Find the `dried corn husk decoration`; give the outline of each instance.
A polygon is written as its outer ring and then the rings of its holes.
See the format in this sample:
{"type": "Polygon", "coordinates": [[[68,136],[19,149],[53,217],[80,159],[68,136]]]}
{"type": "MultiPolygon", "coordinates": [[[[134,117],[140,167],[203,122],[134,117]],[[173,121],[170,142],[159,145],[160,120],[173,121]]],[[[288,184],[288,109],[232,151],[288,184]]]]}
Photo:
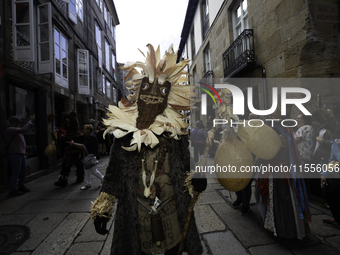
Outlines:
{"type": "Polygon", "coordinates": [[[97,199],[93,203],[92,201],[91,210],[90,218],[94,220],[97,216],[101,217],[105,217],[110,219],[112,216],[112,214],[113,206],[116,200],[115,196],[107,194],[108,193],[102,192],[101,192],[97,199]]]}
{"type": "Polygon", "coordinates": [[[128,72],[124,79],[127,81],[125,84],[127,91],[126,100],[119,102],[118,107],[114,106],[109,106],[108,119],[102,119],[107,128],[103,135],[107,133],[114,134],[115,137],[120,138],[130,133],[133,133],[133,138],[130,143],[130,147],[124,147],[122,148],[129,151],[140,150],[142,143],[153,148],[159,143],[157,136],[164,133],[173,138],[179,140],[181,135],[185,135],[188,125],[184,120],[187,116],[182,114],[181,110],[190,110],[197,101],[192,97],[195,97],[194,86],[187,85],[179,85],[188,81],[188,74],[185,69],[189,62],[189,58],[176,64],[177,55],[171,46],[161,59],[159,46],[155,52],[153,45],[147,44],[148,50],[147,54],[142,53],[145,58],[145,62],[129,62],[120,68],[128,72]],[[146,76],[150,82],[157,81],[159,85],[167,81],[171,83],[168,99],[168,105],[162,114],[158,115],[153,123],[146,129],[139,130],[136,126],[136,120],[138,116],[138,110],[137,103],[141,82],[146,76]]]}
{"type": "Polygon", "coordinates": [[[264,124],[261,121],[251,120],[251,122],[247,121],[246,122],[245,126],[239,124],[237,134],[243,143],[247,145],[247,146],[254,155],[262,159],[269,160],[275,157],[279,151],[281,147],[281,140],[277,133],[270,127],[264,124]]]}
{"type": "Polygon", "coordinates": [[[138,97],[141,81],[142,83],[143,78],[148,77],[150,84],[157,78],[158,83],[162,84],[167,81],[171,83],[171,87],[168,100],[168,104],[177,110],[176,106],[181,107],[181,110],[190,110],[190,108],[196,101],[189,98],[197,95],[194,92],[194,87],[189,85],[179,85],[180,83],[184,83],[188,81],[188,76],[190,75],[185,69],[189,63],[189,59],[186,59],[176,64],[177,57],[177,53],[174,52],[172,45],[161,59],[159,45],[155,52],[153,45],[147,44],[148,49],[147,56],[140,50],[139,50],[147,60],[144,62],[128,62],[122,68],[119,68],[129,72],[125,77],[126,83],[125,82],[126,87],[130,93],[126,96],[129,101],[136,101],[138,97]],[[141,68],[141,73],[136,69],[141,68]]]}
{"type": "Polygon", "coordinates": [[[220,184],[227,190],[236,192],[244,189],[252,178],[252,172],[244,173],[240,172],[240,166],[253,166],[253,158],[252,154],[246,145],[241,142],[236,136],[236,133],[231,129],[225,131],[228,132],[227,137],[220,145],[217,150],[215,156],[215,162],[216,176],[220,184]],[[229,172],[217,171],[218,167],[217,166],[221,167],[221,168],[230,166],[230,169],[235,166],[236,172],[229,172]]]}

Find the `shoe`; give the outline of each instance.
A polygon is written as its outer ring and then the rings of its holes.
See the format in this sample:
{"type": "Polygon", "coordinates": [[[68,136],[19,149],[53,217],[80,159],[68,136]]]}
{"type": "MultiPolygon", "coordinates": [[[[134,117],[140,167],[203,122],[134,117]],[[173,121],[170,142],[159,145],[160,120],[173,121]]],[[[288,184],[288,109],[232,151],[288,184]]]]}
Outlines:
{"type": "Polygon", "coordinates": [[[23,186],[21,186],[17,189],[20,191],[26,193],[30,192],[30,189],[26,188],[23,184],[23,186]]]}
{"type": "Polygon", "coordinates": [[[80,183],[84,181],[84,176],[77,176],[76,183],[80,183]]]}
{"type": "Polygon", "coordinates": [[[338,224],[335,220],[331,220],[325,219],[323,221],[324,224],[331,227],[340,228],[339,222],[338,224]]]}
{"type": "Polygon", "coordinates": [[[326,209],[330,209],[328,204],[326,203],[322,203],[318,205],[321,206],[319,207],[326,209]]]}
{"type": "Polygon", "coordinates": [[[244,216],[249,214],[250,210],[250,207],[248,206],[242,205],[242,207],[240,211],[240,214],[244,216]]]}
{"type": "Polygon", "coordinates": [[[237,200],[233,202],[232,206],[235,208],[239,206],[240,204],[241,206],[242,200],[237,199],[237,200]]]}
{"type": "Polygon", "coordinates": [[[84,190],[91,188],[91,185],[86,185],[84,186],[83,186],[79,189],[84,190]]]}
{"type": "Polygon", "coordinates": [[[13,191],[15,192],[9,192],[7,196],[8,197],[13,197],[20,196],[26,194],[25,192],[22,192],[18,190],[13,191]]]}
{"type": "Polygon", "coordinates": [[[59,180],[53,184],[56,186],[59,186],[66,187],[68,183],[67,179],[63,178],[59,178],[59,180]]]}

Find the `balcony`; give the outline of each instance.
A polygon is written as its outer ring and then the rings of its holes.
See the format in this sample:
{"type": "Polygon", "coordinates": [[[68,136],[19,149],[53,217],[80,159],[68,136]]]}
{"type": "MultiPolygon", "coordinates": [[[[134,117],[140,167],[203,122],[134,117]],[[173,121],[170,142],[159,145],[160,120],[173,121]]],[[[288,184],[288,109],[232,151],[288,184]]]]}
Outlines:
{"type": "Polygon", "coordinates": [[[223,54],[224,78],[229,78],[234,76],[240,72],[240,71],[244,71],[251,67],[255,65],[255,57],[254,42],[253,29],[245,29],[236,39],[230,46],[223,54]]]}

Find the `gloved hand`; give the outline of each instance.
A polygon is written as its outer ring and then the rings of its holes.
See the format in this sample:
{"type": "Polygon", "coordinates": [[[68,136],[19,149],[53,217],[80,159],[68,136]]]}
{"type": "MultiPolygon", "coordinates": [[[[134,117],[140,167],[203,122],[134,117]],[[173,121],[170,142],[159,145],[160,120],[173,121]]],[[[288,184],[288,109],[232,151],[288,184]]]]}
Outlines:
{"type": "Polygon", "coordinates": [[[107,223],[109,219],[105,217],[101,217],[97,216],[94,221],[95,228],[96,232],[102,235],[106,235],[109,231],[106,229],[107,223]]]}
{"type": "Polygon", "coordinates": [[[195,173],[192,178],[191,183],[192,184],[195,191],[200,193],[204,191],[206,189],[207,185],[207,180],[205,176],[201,173],[195,173]]]}

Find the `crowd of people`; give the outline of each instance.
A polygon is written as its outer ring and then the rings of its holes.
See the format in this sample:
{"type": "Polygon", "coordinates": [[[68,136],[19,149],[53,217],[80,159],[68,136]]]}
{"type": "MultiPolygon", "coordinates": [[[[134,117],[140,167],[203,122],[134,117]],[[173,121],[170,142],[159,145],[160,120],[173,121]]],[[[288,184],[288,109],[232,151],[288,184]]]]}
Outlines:
{"type": "MultiPolygon", "coordinates": [[[[62,113],[60,120],[60,124],[52,136],[56,146],[56,156],[61,165],[61,170],[58,181],[53,184],[56,186],[64,187],[68,185],[68,177],[74,164],[76,168],[77,184],[85,181],[85,185],[81,187],[81,191],[91,188],[91,174],[98,178],[102,184],[104,176],[98,170],[96,165],[88,169],[84,169],[82,160],[88,154],[93,154],[98,161],[101,156],[109,154],[110,147],[114,139],[113,135],[106,134],[104,140],[103,133],[105,129],[103,125],[99,124],[96,130],[94,127],[95,121],[91,118],[87,124],[80,128],[76,113],[62,113]]],[[[6,151],[10,164],[11,169],[10,182],[8,197],[14,197],[23,195],[31,191],[25,185],[25,181],[27,169],[27,164],[26,159],[27,155],[26,150],[26,143],[24,135],[34,124],[35,119],[35,115],[32,115],[27,123],[21,128],[21,119],[16,116],[11,116],[6,123],[7,127],[4,132],[4,139],[7,146],[6,151]]]]}
{"type": "MultiPolygon", "coordinates": [[[[273,127],[281,138],[283,147],[278,156],[269,162],[260,159],[260,163],[304,165],[306,170],[312,164],[324,165],[332,161],[335,166],[340,160],[340,107],[334,107],[330,109],[318,109],[313,115],[314,119],[322,125],[315,131],[312,125],[312,117],[300,114],[296,117],[296,131],[277,125],[273,127]]],[[[310,185],[312,179],[305,178],[300,179],[288,178],[284,181],[271,178],[257,179],[255,194],[262,217],[266,228],[270,230],[277,236],[303,238],[305,231],[304,223],[297,219],[294,224],[290,224],[292,218],[298,219],[299,215],[303,219],[309,219],[308,198],[311,189],[316,188],[310,185]],[[299,198],[294,201],[293,196],[299,198]],[[284,229],[279,228],[284,224],[284,229]],[[289,214],[289,208],[293,209],[289,214]],[[272,203],[276,200],[281,202],[272,203]],[[288,193],[290,198],[286,199],[288,193]],[[287,227],[291,225],[291,230],[287,227]]],[[[68,183],[68,178],[72,165],[76,165],[77,182],[86,182],[80,189],[84,190],[91,187],[91,174],[103,182],[103,175],[98,171],[96,165],[85,171],[82,163],[85,148],[89,154],[94,154],[99,161],[101,155],[108,154],[114,138],[106,133],[106,139],[102,138],[105,129],[103,125],[98,125],[97,129],[93,128],[94,123],[91,119],[81,130],[75,112],[62,115],[62,123],[56,132],[57,156],[62,163],[62,167],[59,178],[55,185],[65,187],[68,183]]],[[[23,195],[31,191],[24,185],[27,168],[24,133],[32,127],[35,119],[33,114],[24,126],[20,127],[21,120],[17,117],[13,116],[9,118],[4,137],[8,147],[8,157],[11,168],[10,187],[8,197],[23,195]]],[[[326,202],[323,206],[331,210],[334,220],[323,219],[325,225],[339,228],[340,216],[340,204],[339,200],[340,188],[339,176],[326,170],[320,174],[320,186],[326,202]]],[[[194,161],[197,163],[204,150],[207,135],[202,121],[198,120],[190,131],[191,145],[194,149],[194,161]]],[[[237,198],[233,203],[234,208],[241,206],[241,215],[247,215],[251,209],[249,205],[252,194],[251,188],[252,180],[246,188],[236,193],[237,198]]],[[[210,129],[211,124],[207,123],[210,129]]],[[[220,129],[217,135],[221,134],[220,129]]]]}
{"type": "MultiPolygon", "coordinates": [[[[301,166],[307,174],[301,176],[287,175],[282,178],[275,178],[269,175],[259,178],[255,176],[243,190],[236,192],[236,199],[232,205],[235,209],[241,206],[240,215],[247,215],[251,209],[249,205],[252,194],[251,185],[254,179],[256,183],[254,194],[264,223],[264,227],[279,237],[303,239],[308,232],[308,223],[311,219],[309,209],[308,198],[312,193],[323,196],[326,202],[319,206],[330,209],[335,220],[324,219],[323,223],[328,226],[340,228],[340,176],[338,171],[322,171],[316,175],[308,174],[313,167],[326,169],[326,165],[331,164],[337,169],[339,168],[340,154],[340,109],[337,105],[329,109],[312,109],[313,116],[298,114],[295,120],[297,124],[295,128],[282,127],[278,122],[272,127],[281,139],[282,147],[276,157],[271,160],[264,160],[254,157],[254,164],[288,165],[301,166]],[[312,123],[313,119],[315,126],[320,126],[315,132],[312,123]]],[[[191,129],[191,145],[194,149],[194,157],[196,164],[204,150],[205,139],[211,128],[211,121],[209,118],[206,126],[210,127],[204,132],[203,121],[197,120],[195,127],[191,129]]],[[[248,119],[260,118],[251,114],[248,119]]],[[[280,119],[281,115],[274,118],[280,119]]]]}

